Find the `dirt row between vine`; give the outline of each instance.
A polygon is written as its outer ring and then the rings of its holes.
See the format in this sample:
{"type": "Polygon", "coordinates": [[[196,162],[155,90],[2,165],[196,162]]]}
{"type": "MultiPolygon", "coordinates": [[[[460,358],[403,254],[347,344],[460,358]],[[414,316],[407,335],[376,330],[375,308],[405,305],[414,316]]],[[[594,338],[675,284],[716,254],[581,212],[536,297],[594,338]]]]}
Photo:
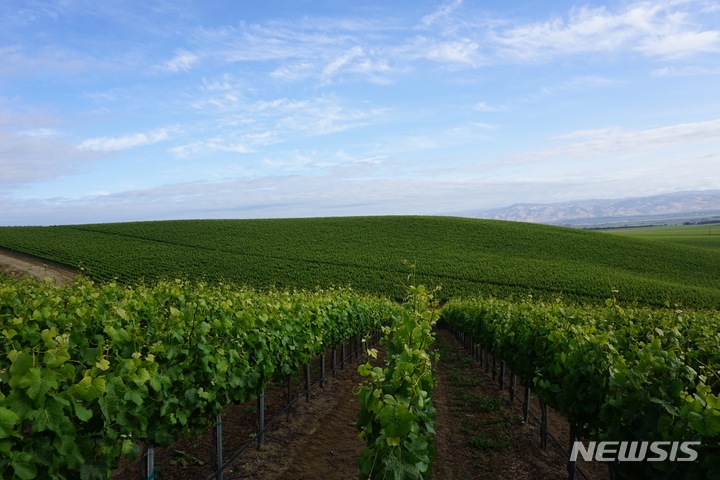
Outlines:
{"type": "Polygon", "coordinates": [[[76,270],[27,255],[0,248],[0,271],[10,274],[19,278],[26,276],[31,276],[42,279],[46,278],[50,278],[60,284],[64,284],[71,281],[78,273],[76,270]]]}

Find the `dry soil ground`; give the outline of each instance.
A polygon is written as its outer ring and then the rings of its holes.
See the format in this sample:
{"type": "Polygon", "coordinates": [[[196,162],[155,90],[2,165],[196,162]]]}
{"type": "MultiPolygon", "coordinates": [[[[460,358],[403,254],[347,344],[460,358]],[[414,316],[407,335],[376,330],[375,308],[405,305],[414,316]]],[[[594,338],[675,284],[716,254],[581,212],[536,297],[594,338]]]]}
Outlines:
{"type": "Polygon", "coordinates": [[[12,274],[21,277],[26,275],[30,275],[39,278],[51,278],[60,284],[70,281],[76,276],[78,272],[70,268],[45,261],[37,258],[5,250],[0,248],[0,271],[12,274]]]}

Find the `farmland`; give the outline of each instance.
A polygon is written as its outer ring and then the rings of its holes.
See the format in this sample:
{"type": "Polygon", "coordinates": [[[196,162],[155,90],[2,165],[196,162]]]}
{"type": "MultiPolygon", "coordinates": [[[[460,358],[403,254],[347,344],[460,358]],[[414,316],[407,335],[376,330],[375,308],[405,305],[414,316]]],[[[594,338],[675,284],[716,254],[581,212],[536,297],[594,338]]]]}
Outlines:
{"type": "Polygon", "coordinates": [[[530,294],[547,297],[560,295],[599,303],[612,296],[623,302],[660,305],[672,303],[711,308],[720,304],[720,251],[543,225],[444,217],[390,216],[262,220],[192,220],[39,227],[0,227],[0,246],[81,269],[93,279],[131,283],[140,279],[181,278],[212,281],[227,280],[255,287],[308,288],[334,285],[401,298],[403,291],[402,282],[408,270],[405,260],[416,264],[418,282],[442,287],[443,300],[480,294],[501,296],[530,294]]]}
{"type": "MultiPolygon", "coordinates": [[[[541,225],[444,217],[350,217],[264,220],[196,220],[62,226],[0,228],[0,246],[79,269],[87,276],[66,284],[0,278],[0,316],[6,360],[0,380],[0,411],[5,452],[0,466],[13,469],[16,478],[35,478],[49,472],[81,472],[83,478],[100,478],[117,466],[117,457],[139,454],[142,442],[172,448],[178,438],[202,432],[226,407],[264,398],[265,387],[308,366],[312,358],[366,331],[384,324],[385,370],[367,363],[359,371],[369,379],[361,390],[360,437],[368,443],[360,465],[367,476],[392,466],[399,447],[410,463],[400,466],[424,477],[432,468],[435,413],[430,395],[434,385],[427,346],[432,343],[432,312],[422,300],[425,289],[402,284],[442,285],[441,321],[471,339],[466,345],[480,345],[512,370],[537,399],[566,416],[573,431],[588,439],[702,439],[701,461],[693,465],[699,475],[718,468],[711,452],[720,433],[717,307],[720,303],[720,250],[541,225]],[[399,307],[385,297],[414,299],[399,307]],[[57,453],[42,460],[35,454],[45,448],[57,453]]],[[[618,469],[618,478],[644,478],[649,471],[618,469]]]]}
{"type": "Polygon", "coordinates": [[[713,223],[711,224],[681,225],[655,226],[651,227],[629,228],[615,229],[607,230],[608,233],[629,237],[665,242],[711,249],[720,250],[720,223],[713,223]]]}

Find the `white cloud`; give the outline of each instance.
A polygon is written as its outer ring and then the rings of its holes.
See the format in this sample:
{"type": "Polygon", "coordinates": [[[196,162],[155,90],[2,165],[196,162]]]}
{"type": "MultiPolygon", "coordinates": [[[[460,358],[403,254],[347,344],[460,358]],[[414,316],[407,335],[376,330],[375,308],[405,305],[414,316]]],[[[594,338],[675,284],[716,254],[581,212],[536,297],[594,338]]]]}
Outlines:
{"type": "Polygon", "coordinates": [[[650,56],[669,58],[679,58],[701,53],[717,51],[720,47],[720,30],[703,30],[691,17],[690,10],[681,10],[694,2],[664,2],[638,2],[617,10],[606,7],[584,7],[571,10],[566,18],[557,18],[548,21],[523,24],[494,32],[491,36],[491,42],[500,49],[500,54],[520,60],[545,61],[558,56],[588,53],[613,52],[625,50],[634,50],[650,56]]]}
{"type": "Polygon", "coordinates": [[[82,53],[58,46],[29,47],[21,44],[15,44],[8,46],[0,46],[0,77],[14,77],[23,78],[38,75],[65,75],[81,73],[91,70],[108,69],[110,64],[103,60],[94,59],[82,53]]]}
{"type": "Polygon", "coordinates": [[[451,14],[458,8],[462,5],[462,0],[454,0],[451,2],[446,2],[434,12],[430,14],[423,17],[421,21],[425,26],[430,26],[438,20],[447,17],[451,14]]]}
{"type": "Polygon", "coordinates": [[[363,57],[364,53],[362,48],[358,46],[353,46],[349,51],[344,53],[333,60],[328,64],[324,68],[322,73],[324,77],[331,77],[338,71],[354,59],[358,57],[363,57]]]}
{"type": "Polygon", "coordinates": [[[471,65],[477,65],[480,63],[479,48],[479,43],[467,38],[451,41],[446,41],[430,44],[426,52],[426,57],[429,59],[442,62],[450,62],[471,65]]]}
{"type": "Polygon", "coordinates": [[[553,137],[554,140],[569,141],[573,142],[562,146],[545,150],[524,153],[513,157],[513,162],[520,162],[531,161],[553,157],[566,157],[577,159],[592,157],[602,157],[611,154],[619,154],[620,158],[640,154],[644,154],[677,145],[682,145],[687,149],[696,144],[704,142],[711,142],[720,143],[720,119],[685,123],[666,126],[655,127],[639,130],[631,130],[618,127],[614,127],[590,130],[581,130],[553,137]]]}
{"type": "Polygon", "coordinates": [[[83,150],[104,151],[113,151],[122,150],[152,144],[169,139],[169,130],[163,128],[144,133],[139,133],[116,137],[100,137],[85,140],[78,145],[78,148],[83,150]]]}
{"type": "Polygon", "coordinates": [[[473,106],[473,109],[480,112],[498,112],[507,111],[507,107],[503,105],[493,106],[489,105],[486,101],[480,101],[473,106]]]}
{"type": "Polygon", "coordinates": [[[13,188],[24,184],[53,179],[73,172],[81,165],[86,162],[102,158],[102,154],[91,152],[81,151],[69,143],[59,132],[49,129],[38,128],[21,133],[10,132],[0,129],[0,188],[13,188]]]}
{"type": "Polygon", "coordinates": [[[658,77],[678,77],[687,76],[710,75],[720,75],[720,67],[711,67],[695,65],[691,65],[679,66],[673,65],[656,69],[651,72],[651,75],[658,77]]]}
{"type": "Polygon", "coordinates": [[[188,158],[199,155],[206,155],[219,152],[245,154],[252,152],[252,149],[243,143],[237,142],[220,137],[215,137],[171,148],[170,151],[181,158],[188,158]]]}
{"type": "Polygon", "coordinates": [[[163,65],[163,69],[175,73],[181,71],[187,72],[200,60],[199,56],[193,53],[184,50],[180,50],[176,52],[175,56],[163,65]]]}
{"type": "Polygon", "coordinates": [[[670,59],[682,58],[694,54],[720,52],[720,31],[687,32],[689,31],[670,33],[660,38],[652,38],[644,39],[636,49],[648,55],[663,57],[670,59]]]}

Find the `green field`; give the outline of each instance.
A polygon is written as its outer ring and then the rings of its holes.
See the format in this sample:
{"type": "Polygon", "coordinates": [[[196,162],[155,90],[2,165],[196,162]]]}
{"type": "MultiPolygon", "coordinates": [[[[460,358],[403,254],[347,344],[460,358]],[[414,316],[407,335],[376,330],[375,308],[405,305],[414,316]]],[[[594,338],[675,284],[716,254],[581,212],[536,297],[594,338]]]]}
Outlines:
{"type": "Polygon", "coordinates": [[[404,291],[401,285],[409,271],[403,260],[417,264],[418,282],[442,286],[442,298],[466,297],[478,294],[504,296],[512,294],[550,296],[559,294],[600,302],[613,295],[622,301],[661,305],[671,303],[716,308],[720,302],[720,251],[544,225],[447,217],[388,216],[258,220],[192,220],[40,227],[0,227],[0,246],[82,269],[91,277],[99,280],[115,278],[123,282],[180,277],[213,281],[228,280],[262,288],[274,285],[280,287],[351,286],[358,290],[401,297],[404,291]]]}
{"type": "Polygon", "coordinates": [[[720,251],[720,223],[712,223],[714,224],[694,225],[679,225],[610,229],[605,232],[618,235],[673,243],[704,248],[714,249],[720,251]]]}

